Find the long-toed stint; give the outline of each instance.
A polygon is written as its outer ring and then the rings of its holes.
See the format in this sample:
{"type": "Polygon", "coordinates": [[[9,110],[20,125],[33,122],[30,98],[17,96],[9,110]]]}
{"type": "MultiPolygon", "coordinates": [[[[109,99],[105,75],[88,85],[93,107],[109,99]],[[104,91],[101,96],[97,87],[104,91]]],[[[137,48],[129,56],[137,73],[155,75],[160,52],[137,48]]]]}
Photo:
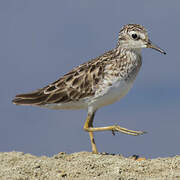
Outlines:
{"type": "Polygon", "coordinates": [[[93,121],[96,111],[100,108],[118,101],[128,93],[131,88],[136,77],[140,69],[142,63],[141,52],[141,48],[152,48],[166,55],[165,51],[154,45],[152,43],[149,39],[146,29],[142,26],[137,24],[127,24],[120,31],[117,46],[113,49],[96,58],[89,61],[75,68],[53,83],[48,85],[45,87],[30,93],[17,95],[12,102],[18,105],[30,105],[44,107],[54,109],[87,109],[87,117],[84,126],[85,131],[89,132],[93,153],[98,153],[93,134],[96,131],[112,131],[113,134],[116,131],[135,136],[144,134],[144,131],[135,131],[124,128],[118,125],[114,125],[105,127],[93,127],[93,121]]]}

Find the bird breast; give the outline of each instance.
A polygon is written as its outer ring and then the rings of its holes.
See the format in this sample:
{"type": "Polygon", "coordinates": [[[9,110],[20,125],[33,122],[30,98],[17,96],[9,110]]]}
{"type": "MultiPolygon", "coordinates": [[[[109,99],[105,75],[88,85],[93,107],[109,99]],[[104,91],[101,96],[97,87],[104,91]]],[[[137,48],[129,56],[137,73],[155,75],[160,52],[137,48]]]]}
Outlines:
{"type": "Polygon", "coordinates": [[[92,104],[97,109],[103,106],[114,103],[114,102],[118,101],[126,95],[131,88],[138,73],[141,66],[141,58],[137,58],[133,61],[127,61],[127,59],[123,60],[118,65],[117,60],[113,66],[112,62],[110,65],[106,67],[107,71],[107,73],[105,70],[104,78],[103,80],[96,91],[94,98],[92,99],[91,100],[90,104],[92,104]]]}

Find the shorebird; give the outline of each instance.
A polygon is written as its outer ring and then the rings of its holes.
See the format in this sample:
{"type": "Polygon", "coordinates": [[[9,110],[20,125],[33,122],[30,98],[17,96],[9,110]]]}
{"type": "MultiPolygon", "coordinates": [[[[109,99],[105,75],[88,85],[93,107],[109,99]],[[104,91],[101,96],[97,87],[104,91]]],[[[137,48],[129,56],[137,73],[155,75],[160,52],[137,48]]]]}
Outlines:
{"type": "Polygon", "coordinates": [[[135,136],[144,134],[144,131],[135,131],[124,128],[118,125],[114,125],[105,127],[93,127],[93,121],[96,111],[100,108],[118,101],[128,93],[131,88],[136,77],[142,65],[141,50],[143,48],[152,48],[164,54],[166,54],[164,50],[153,44],[149,39],[147,31],[142,25],[134,24],[126,25],[120,30],[117,45],[115,48],[103,54],[102,55],[76,67],[56,81],[42,88],[30,93],[17,95],[13,101],[14,104],[21,105],[28,105],[44,107],[52,109],[87,109],[87,117],[84,126],[85,131],[89,132],[90,139],[93,153],[98,153],[93,134],[93,132],[100,131],[112,131],[112,133],[119,132],[135,136]]]}

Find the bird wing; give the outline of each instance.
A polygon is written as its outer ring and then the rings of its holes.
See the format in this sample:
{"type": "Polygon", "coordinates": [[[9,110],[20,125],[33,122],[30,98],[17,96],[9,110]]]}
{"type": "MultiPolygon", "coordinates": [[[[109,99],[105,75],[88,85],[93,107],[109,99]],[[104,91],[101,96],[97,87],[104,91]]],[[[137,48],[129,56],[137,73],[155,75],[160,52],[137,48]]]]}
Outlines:
{"type": "Polygon", "coordinates": [[[42,105],[56,103],[66,103],[72,101],[77,101],[83,98],[86,98],[95,94],[96,89],[97,89],[99,84],[103,77],[103,73],[104,65],[103,60],[104,62],[107,58],[106,57],[112,52],[108,52],[103,55],[97,58],[83,64],[75,68],[71,71],[56,81],[43,88],[30,93],[16,95],[15,100],[14,98],[13,103],[17,104],[26,105],[42,105]]]}

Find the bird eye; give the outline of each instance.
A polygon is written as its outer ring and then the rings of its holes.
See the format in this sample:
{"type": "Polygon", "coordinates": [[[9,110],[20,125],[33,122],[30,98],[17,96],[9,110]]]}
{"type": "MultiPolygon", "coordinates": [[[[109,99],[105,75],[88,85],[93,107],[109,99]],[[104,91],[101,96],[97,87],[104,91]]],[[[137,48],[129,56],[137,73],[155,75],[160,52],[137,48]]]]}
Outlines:
{"type": "Polygon", "coordinates": [[[132,38],[137,40],[138,39],[138,35],[136,34],[132,34],[132,38]]]}

